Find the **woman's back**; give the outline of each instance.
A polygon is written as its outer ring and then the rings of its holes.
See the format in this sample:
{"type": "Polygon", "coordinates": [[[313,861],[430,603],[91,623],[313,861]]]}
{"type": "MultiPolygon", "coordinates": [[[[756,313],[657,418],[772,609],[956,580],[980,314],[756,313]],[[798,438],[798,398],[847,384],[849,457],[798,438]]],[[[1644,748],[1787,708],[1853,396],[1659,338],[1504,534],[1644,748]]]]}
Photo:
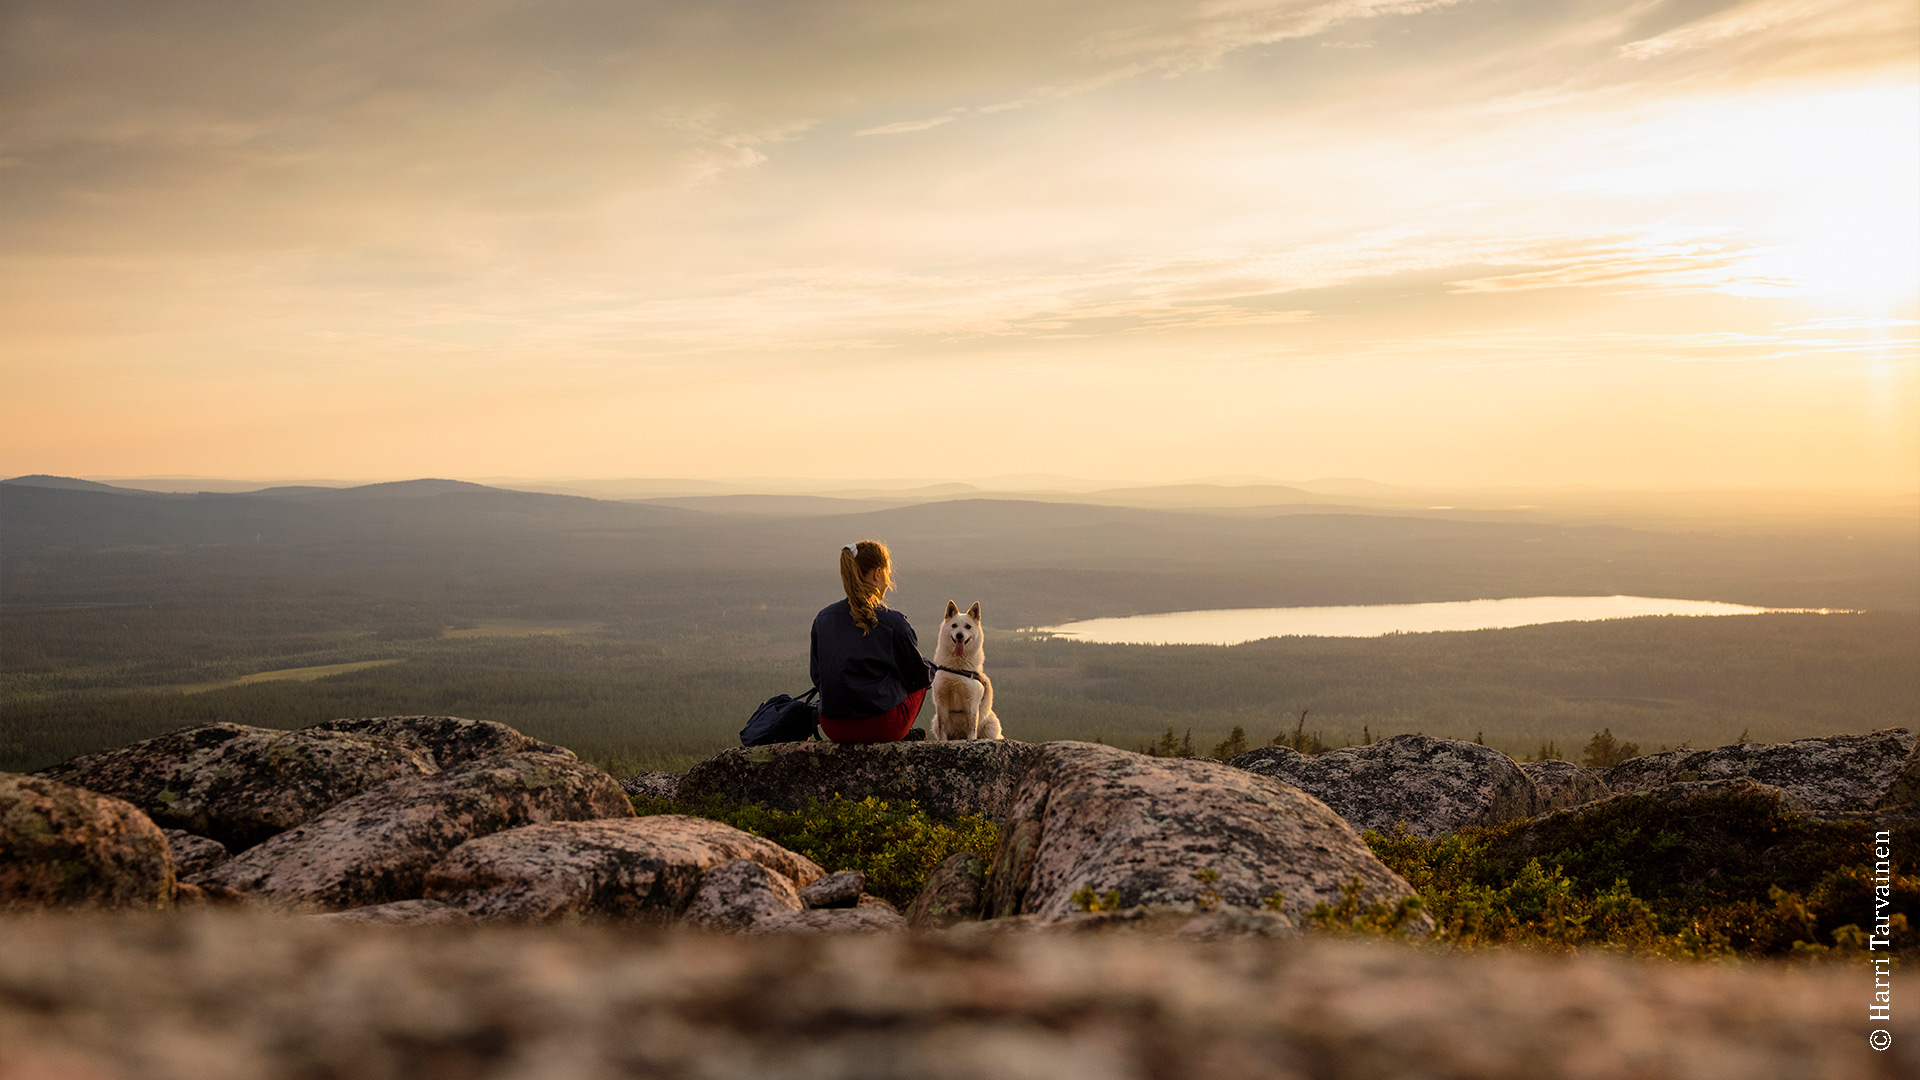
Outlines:
{"type": "Polygon", "coordinates": [[[875,716],[897,707],[911,691],[928,685],[915,633],[903,614],[887,608],[876,612],[876,624],[864,633],[854,620],[848,603],[840,600],[817,613],[812,630],[811,675],[821,691],[820,708],[825,716],[852,718],[875,716]]]}
{"type": "Polygon", "coordinates": [[[890,555],[884,544],[870,540],[843,547],[840,557],[841,578],[848,599],[828,605],[817,614],[811,630],[810,673],[820,692],[820,722],[829,737],[838,742],[874,742],[898,740],[906,736],[923,702],[931,676],[918,651],[917,636],[903,615],[884,606],[884,594],[892,587],[890,555]]]}

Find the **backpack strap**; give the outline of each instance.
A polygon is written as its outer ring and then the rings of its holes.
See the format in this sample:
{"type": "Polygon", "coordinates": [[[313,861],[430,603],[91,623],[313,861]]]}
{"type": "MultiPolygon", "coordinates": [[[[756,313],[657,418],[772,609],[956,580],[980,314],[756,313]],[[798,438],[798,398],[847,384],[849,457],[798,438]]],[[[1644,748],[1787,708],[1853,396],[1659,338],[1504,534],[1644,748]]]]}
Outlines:
{"type": "MultiPolygon", "coordinates": [[[[803,703],[811,703],[820,695],[820,689],[817,684],[812,686],[796,700],[803,703]]],[[[813,727],[805,741],[825,741],[818,722],[818,711],[816,705],[815,722],[813,727]]]]}

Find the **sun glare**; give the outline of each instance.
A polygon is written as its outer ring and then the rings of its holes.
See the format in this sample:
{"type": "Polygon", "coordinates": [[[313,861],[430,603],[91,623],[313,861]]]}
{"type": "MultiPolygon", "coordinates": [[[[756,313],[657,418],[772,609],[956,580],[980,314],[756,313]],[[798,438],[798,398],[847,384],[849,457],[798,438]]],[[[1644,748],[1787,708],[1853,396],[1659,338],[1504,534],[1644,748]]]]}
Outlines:
{"type": "Polygon", "coordinates": [[[1619,148],[1616,167],[1579,176],[1570,187],[1649,201],[1684,219],[1712,223],[1735,237],[1738,254],[1726,264],[1718,290],[1735,295],[1797,297],[1862,313],[1885,314],[1920,297],[1920,120],[1920,86],[1907,84],[1787,97],[1747,97],[1686,106],[1639,125],[1627,145],[1619,148]]]}

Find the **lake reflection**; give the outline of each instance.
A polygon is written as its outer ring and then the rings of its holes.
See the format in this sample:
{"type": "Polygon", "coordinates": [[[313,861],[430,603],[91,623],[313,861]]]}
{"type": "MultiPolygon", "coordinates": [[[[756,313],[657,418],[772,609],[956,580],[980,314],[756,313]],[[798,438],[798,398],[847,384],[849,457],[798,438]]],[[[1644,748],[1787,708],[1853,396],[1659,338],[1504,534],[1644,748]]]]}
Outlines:
{"type": "Polygon", "coordinates": [[[1084,620],[1040,629],[1058,636],[1097,643],[1230,645],[1265,638],[1289,635],[1344,637],[1373,637],[1398,632],[1462,631],[1503,628],[1557,622],[1662,615],[1712,616],[1754,614],[1796,609],[1775,609],[1716,602],[1624,596],[1591,596],[1583,597],[1536,597],[1413,604],[1206,610],[1084,620]]]}

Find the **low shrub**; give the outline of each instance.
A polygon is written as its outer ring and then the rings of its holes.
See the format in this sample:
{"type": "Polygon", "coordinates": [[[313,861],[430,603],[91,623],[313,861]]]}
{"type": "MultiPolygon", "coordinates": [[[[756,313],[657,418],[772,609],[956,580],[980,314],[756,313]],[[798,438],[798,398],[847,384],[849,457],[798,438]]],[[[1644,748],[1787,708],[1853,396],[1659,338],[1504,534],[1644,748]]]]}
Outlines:
{"type": "Polygon", "coordinates": [[[957,851],[967,850],[990,862],[999,836],[995,824],[981,816],[965,816],[948,823],[932,819],[912,800],[894,802],[871,797],[853,801],[837,795],[825,800],[812,799],[802,810],[786,811],[713,797],[687,806],[671,800],[636,796],[630,798],[638,815],[676,813],[707,817],[765,838],[816,862],[827,870],[856,869],[867,875],[867,891],[902,907],[912,902],[937,866],[957,851]]]}
{"type": "MultiPolygon", "coordinates": [[[[1682,957],[1800,955],[1862,948],[1874,914],[1874,873],[1868,859],[1874,829],[1867,821],[1823,820],[1794,814],[1764,792],[1730,791],[1697,798],[1682,812],[1646,796],[1619,799],[1585,811],[1463,831],[1430,841],[1400,830],[1365,834],[1373,852],[1411,884],[1436,922],[1435,939],[1467,945],[1513,943],[1555,947],[1596,946],[1682,957]]],[[[1896,861],[1887,880],[1896,943],[1912,948],[1904,932],[1911,912],[1920,911],[1920,879],[1896,861]]],[[[1373,930],[1381,914],[1342,904],[1315,921],[1337,928],[1373,930]]]]}

